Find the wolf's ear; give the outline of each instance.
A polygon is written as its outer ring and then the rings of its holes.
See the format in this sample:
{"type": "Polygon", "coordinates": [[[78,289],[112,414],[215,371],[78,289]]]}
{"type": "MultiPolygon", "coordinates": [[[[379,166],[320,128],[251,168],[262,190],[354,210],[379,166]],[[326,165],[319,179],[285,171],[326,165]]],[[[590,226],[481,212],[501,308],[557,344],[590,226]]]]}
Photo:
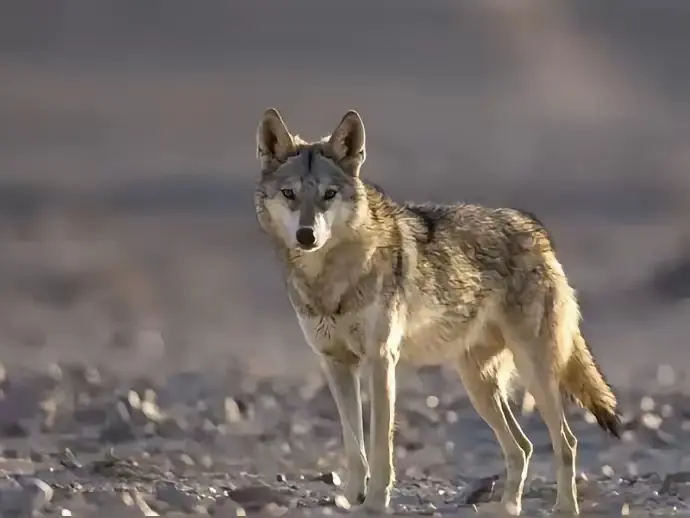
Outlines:
{"type": "Polygon", "coordinates": [[[366,158],[365,145],[365,130],[363,122],[359,114],[355,110],[351,110],[346,113],[337,127],[333,132],[328,142],[334,155],[343,169],[353,176],[358,176],[360,168],[366,158]]]}
{"type": "Polygon", "coordinates": [[[286,157],[294,151],[295,147],[294,141],[281,116],[277,110],[273,108],[269,108],[264,113],[258,125],[256,138],[257,146],[257,157],[264,168],[274,166],[278,163],[282,162],[286,157]]]}

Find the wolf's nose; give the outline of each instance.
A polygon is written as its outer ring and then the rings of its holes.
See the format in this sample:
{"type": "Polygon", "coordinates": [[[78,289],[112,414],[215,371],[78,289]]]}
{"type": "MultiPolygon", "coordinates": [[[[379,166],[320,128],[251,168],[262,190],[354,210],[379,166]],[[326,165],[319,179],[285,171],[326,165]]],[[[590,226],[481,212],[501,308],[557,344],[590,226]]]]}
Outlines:
{"type": "Polygon", "coordinates": [[[314,233],[314,229],[310,227],[300,227],[296,232],[296,238],[299,244],[306,248],[310,248],[313,247],[316,241],[316,237],[314,233]]]}

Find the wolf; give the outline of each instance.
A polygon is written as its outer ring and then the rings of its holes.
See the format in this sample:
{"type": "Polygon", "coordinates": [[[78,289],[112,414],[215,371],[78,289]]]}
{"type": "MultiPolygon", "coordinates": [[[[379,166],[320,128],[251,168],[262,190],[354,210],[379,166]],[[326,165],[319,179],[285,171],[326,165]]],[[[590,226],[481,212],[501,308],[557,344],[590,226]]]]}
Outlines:
{"type": "Polygon", "coordinates": [[[493,431],[505,458],[506,478],[502,499],[483,508],[520,515],[524,484],[533,447],[508,406],[514,381],[519,381],[532,396],[547,427],[552,444],[557,472],[556,510],[579,515],[575,478],[577,441],[564,415],[564,400],[572,400],[592,413],[602,428],[618,438],[620,422],[616,397],[599,369],[581,331],[579,305],[545,227],[534,215],[511,208],[492,208],[471,204],[398,203],[359,174],[366,157],[365,130],[361,116],[354,110],[347,111],[331,135],[310,143],[291,133],[277,109],[269,108],[263,113],[256,132],[256,150],[261,172],[254,194],[256,216],[262,232],[269,238],[282,266],[287,293],[307,343],[317,353],[340,417],[347,472],[343,494],[355,509],[378,512],[388,509],[394,480],[393,433],[396,398],[396,365],[401,360],[413,365],[454,365],[474,407],[493,431]],[[361,366],[368,365],[371,408],[369,447],[365,448],[360,391],[361,366]]]}

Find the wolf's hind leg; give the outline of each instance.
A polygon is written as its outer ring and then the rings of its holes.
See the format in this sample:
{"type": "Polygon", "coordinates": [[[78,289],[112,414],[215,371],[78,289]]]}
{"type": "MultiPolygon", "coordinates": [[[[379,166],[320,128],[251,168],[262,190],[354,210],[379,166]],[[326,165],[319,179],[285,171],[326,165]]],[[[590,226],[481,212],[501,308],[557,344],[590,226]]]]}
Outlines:
{"type": "Polygon", "coordinates": [[[555,510],[574,515],[579,514],[579,509],[575,479],[576,455],[577,441],[567,422],[563,407],[563,401],[558,381],[553,368],[545,358],[536,358],[531,354],[522,352],[515,357],[517,367],[522,378],[529,381],[527,388],[534,398],[537,407],[547,427],[554,451],[557,471],[557,499],[555,510]]]}
{"type": "Polygon", "coordinates": [[[506,400],[505,391],[500,379],[501,369],[506,367],[500,361],[513,362],[511,358],[500,358],[506,354],[477,346],[462,356],[458,370],[471,402],[478,413],[493,430],[502,450],[506,464],[506,481],[501,501],[502,508],[509,513],[517,515],[521,512],[522,495],[529,462],[533,447],[516,420],[506,400]]]}

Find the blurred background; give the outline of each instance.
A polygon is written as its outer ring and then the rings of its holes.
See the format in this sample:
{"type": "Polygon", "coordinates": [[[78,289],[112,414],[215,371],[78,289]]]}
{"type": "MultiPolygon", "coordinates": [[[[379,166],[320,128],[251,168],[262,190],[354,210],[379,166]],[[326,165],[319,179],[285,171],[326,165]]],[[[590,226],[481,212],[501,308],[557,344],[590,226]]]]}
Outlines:
{"type": "Polygon", "coordinates": [[[218,2],[103,0],[20,1],[0,4],[0,361],[7,366],[45,367],[55,361],[99,364],[128,373],[222,369],[231,364],[261,375],[302,376],[317,371],[315,359],[303,340],[284,292],[276,259],[255,222],[252,195],[259,172],[255,157],[255,128],[265,107],[278,107],[292,131],[310,139],[329,133],[347,109],[358,109],[366,123],[369,149],[365,173],[399,199],[461,200],[516,207],[537,213],[553,234],[560,257],[581,296],[585,330],[605,372],[616,385],[633,384],[636,374],[668,362],[681,376],[690,366],[688,351],[690,276],[690,4],[684,0],[467,0],[349,2],[241,0],[218,2]]]}

